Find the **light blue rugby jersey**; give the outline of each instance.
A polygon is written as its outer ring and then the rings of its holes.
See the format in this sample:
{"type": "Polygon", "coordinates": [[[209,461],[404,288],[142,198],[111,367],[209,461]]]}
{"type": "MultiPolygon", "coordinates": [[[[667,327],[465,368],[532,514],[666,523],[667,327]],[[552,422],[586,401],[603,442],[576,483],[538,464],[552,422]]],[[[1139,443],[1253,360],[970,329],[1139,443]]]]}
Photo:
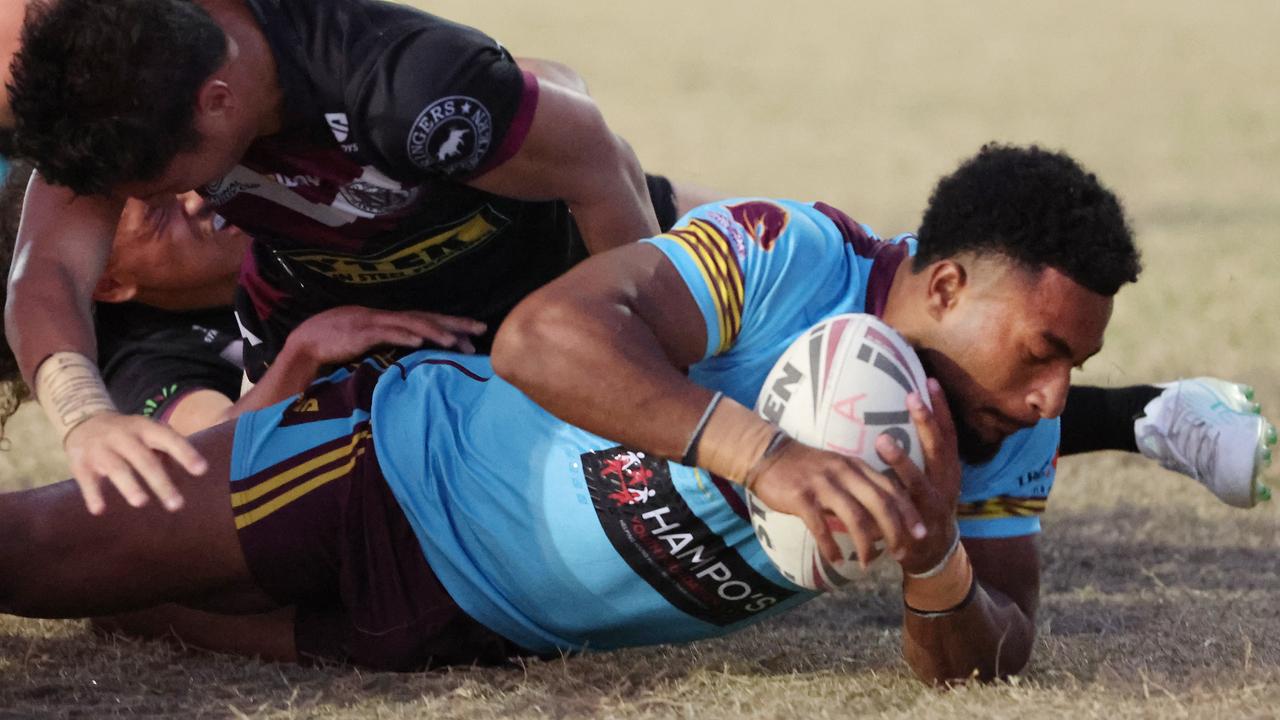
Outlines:
{"type": "MultiPolygon", "coordinates": [[[[373,438],[385,476],[419,537],[428,562],[459,605],[480,622],[535,653],[687,641],[731,632],[814,596],[786,581],[768,560],[753,533],[740,489],[700,470],[644,455],[555,419],[493,373],[488,359],[425,350],[407,357],[380,378],[372,404],[373,438]]],[[[743,199],[716,203],[691,212],[670,233],[648,240],[669,258],[688,285],[707,323],[707,356],[689,370],[692,379],[752,407],[768,371],[792,340],[823,318],[846,312],[880,312],[896,265],[915,247],[911,235],[885,242],[832,207],[791,202],[743,199]]],[[[962,534],[976,537],[1007,537],[1038,532],[1038,516],[1052,482],[1059,427],[1049,421],[1010,437],[994,462],[964,471],[962,534]]]]}

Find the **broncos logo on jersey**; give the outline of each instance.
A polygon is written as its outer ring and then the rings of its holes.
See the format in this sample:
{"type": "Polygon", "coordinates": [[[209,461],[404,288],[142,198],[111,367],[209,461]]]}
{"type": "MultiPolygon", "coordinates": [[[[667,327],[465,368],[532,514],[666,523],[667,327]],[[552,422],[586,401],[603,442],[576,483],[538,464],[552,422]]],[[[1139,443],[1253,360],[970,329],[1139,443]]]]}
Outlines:
{"type": "Polygon", "coordinates": [[[770,251],[778,239],[785,231],[790,221],[790,214],[786,209],[774,203],[761,201],[751,201],[726,207],[735,221],[744,228],[752,239],[765,251],[770,251]]]}

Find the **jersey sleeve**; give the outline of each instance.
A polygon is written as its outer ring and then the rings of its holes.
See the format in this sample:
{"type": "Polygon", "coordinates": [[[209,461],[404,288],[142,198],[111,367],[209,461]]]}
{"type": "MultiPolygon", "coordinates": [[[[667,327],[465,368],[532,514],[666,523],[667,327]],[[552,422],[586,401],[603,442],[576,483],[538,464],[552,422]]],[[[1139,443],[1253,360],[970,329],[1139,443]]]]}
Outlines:
{"type": "Polygon", "coordinates": [[[142,352],[129,354],[104,368],[104,382],[114,402],[123,413],[141,415],[164,421],[182,396],[198,390],[216,391],[233,400],[239,395],[240,375],[231,364],[206,362],[172,355],[142,352]]]}
{"type": "Polygon", "coordinates": [[[463,180],[482,174],[517,153],[530,127],[537,103],[538,81],[533,75],[523,72],[504,48],[491,38],[474,29],[405,7],[387,6],[378,15],[379,28],[371,28],[359,54],[371,57],[361,72],[355,75],[346,91],[352,131],[363,135],[363,142],[395,173],[409,177],[427,175],[463,180]]]}
{"type": "Polygon", "coordinates": [[[964,467],[957,515],[961,537],[994,539],[1038,534],[1041,529],[1040,517],[1046,509],[1048,497],[1055,479],[1060,433],[1060,422],[1057,418],[1041,422],[1008,438],[995,458],[985,465],[964,467]]]}
{"type": "Polygon", "coordinates": [[[697,208],[676,223],[668,233],[646,240],[660,249],[675,266],[698,304],[708,333],[704,359],[730,353],[739,345],[759,347],[808,327],[816,320],[815,309],[826,307],[835,296],[857,293],[849,284],[861,282],[843,260],[843,241],[834,228],[807,205],[786,201],[748,199],[719,202],[697,208]]]}

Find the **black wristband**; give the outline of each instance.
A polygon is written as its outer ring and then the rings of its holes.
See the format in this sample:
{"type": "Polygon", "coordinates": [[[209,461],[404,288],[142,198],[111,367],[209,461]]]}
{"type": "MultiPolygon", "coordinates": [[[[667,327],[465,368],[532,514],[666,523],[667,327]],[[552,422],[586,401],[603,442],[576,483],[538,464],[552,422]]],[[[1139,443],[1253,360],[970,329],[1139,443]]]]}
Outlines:
{"type": "Polygon", "coordinates": [[[717,391],[712,397],[689,439],[679,463],[684,466],[697,467],[697,446],[713,411],[723,397],[723,392],[717,391]]]}

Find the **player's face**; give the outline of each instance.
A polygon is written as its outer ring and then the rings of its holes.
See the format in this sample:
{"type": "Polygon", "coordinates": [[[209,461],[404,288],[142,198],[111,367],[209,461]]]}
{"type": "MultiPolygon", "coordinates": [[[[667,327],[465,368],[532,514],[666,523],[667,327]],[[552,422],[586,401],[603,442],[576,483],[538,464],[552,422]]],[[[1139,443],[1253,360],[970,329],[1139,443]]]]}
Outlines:
{"type": "Polygon", "coordinates": [[[148,292],[203,287],[236,275],[249,243],[249,237],[232,226],[222,226],[210,207],[193,192],[182,195],[171,195],[148,202],[132,199],[127,202],[117,228],[110,264],[111,271],[132,281],[138,288],[138,300],[145,301],[148,292]]]}
{"type": "Polygon", "coordinates": [[[154,204],[162,204],[167,197],[199,189],[224,177],[237,165],[248,144],[239,142],[233,137],[205,135],[194,149],[177,153],[160,175],[150,180],[123,184],[117,188],[115,195],[126,198],[136,198],[154,204]]]}
{"type": "Polygon", "coordinates": [[[1036,273],[1003,261],[973,265],[964,288],[957,295],[955,306],[939,317],[939,333],[920,356],[943,385],[956,418],[962,456],[971,463],[990,461],[1005,438],[1044,419],[1059,416],[1065,405],[1072,370],[1101,349],[1104,331],[1112,311],[1112,298],[1089,291],[1054,268],[1036,273]]]}

